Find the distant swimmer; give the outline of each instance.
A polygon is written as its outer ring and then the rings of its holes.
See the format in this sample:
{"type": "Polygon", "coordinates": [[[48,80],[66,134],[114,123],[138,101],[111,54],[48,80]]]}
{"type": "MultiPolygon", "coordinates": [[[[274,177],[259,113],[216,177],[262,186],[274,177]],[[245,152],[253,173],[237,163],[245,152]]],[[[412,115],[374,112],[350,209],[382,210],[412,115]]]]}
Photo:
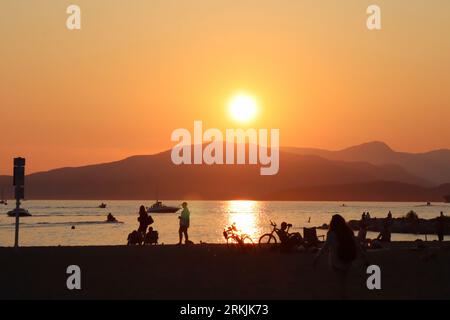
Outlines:
{"type": "Polygon", "coordinates": [[[110,213],[108,213],[107,218],[107,222],[114,223],[115,223],[119,221],[110,213]]]}

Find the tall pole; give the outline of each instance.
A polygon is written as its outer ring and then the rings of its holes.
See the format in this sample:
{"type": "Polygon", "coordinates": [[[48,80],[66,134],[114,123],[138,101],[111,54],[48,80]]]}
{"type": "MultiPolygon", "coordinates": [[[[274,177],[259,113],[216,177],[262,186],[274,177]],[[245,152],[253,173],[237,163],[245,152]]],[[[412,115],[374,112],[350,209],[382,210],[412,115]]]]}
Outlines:
{"type": "Polygon", "coordinates": [[[17,248],[19,247],[19,219],[21,211],[20,209],[21,199],[24,199],[25,172],[25,158],[14,158],[14,171],[13,184],[15,188],[16,209],[15,210],[15,240],[14,247],[17,248]]]}
{"type": "Polygon", "coordinates": [[[17,248],[18,248],[19,244],[19,213],[20,203],[20,199],[17,198],[16,201],[16,205],[15,222],[15,242],[14,247],[17,248]]]}

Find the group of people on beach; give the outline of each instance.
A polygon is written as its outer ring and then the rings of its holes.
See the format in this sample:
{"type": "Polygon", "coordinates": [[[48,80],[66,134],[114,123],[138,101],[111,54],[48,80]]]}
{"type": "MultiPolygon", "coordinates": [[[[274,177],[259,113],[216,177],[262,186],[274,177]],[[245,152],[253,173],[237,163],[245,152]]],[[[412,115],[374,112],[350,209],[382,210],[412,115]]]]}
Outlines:
{"type": "MultiPolygon", "coordinates": [[[[357,237],[355,237],[353,231],[342,216],[337,214],[332,217],[329,227],[325,243],[315,256],[314,267],[318,260],[324,253],[328,253],[330,267],[336,274],[339,281],[340,298],[346,298],[346,281],[348,273],[353,262],[359,255],[362,259],[365,266],[369,265],[365,250],[367,242],[366,236],[368,224],[370,223],[370,212],[364,212],[361,218],[359,231],[357,237]]],[[[387,242],[391,242],[391,227],[393,223],[393,217],[390,210],[387,215],[383,220],[381,233],[376,239],[372,241],[371,247],[375,247],[376,241],[387,242]]],[[[439,241],[443,241],[446,230],[448,216],[447,218],[442,211],[436,219],[436,229],[439,241]]]]}
{"type": "MultiPolygon", "coordinates": [[[[339,283],[340,293],[343,298],[346,294],[346,280],[350,269],[354,261],[359,257],[363,260],[365,266],[369,265],[365,249],[370,241],[367,238],[367,231],[371,218],[369,212],[363,212],[360,222],[358,235],[355,237],[354,232],[341,215],[337,214],[333,215],[331,219],[325,241],[320,249],[318,249],[313,261],[313,266],[315,267],[323,254],[328,254],[328,262],[330,267],[337,276],[339,283]]],[[[190,243],[188,236],[188,231],[190,224],[190,212],[185,201],[182,205],[182,211],[179,217],[179,240],[178,245],[182,244],[183,236],[186,244],[190,243]]],[[[145,207],[141,205],[138,218],[139,224],[138,233],[146,239],[156,232],[150,227],[147,233],[147,229],[154,221],[152,217],[148,214],[145,207]]],[[[391,242],[391,227],[393,223],[392,213],[389,211],[382,223],[382,229],[378,237],[370,242],[372,248],[376,242],[391,242]]],[[[288,231],[290,224],[283,222],[279,230],[278,235],[282,242],[291,243],[300,243],[303,239],[299,233],[290,234],[288,231]]],[[[445,232],[445,217],[442,211],[440,215],[437,219],[437,226],[439,241],[443,241],[443,236],[445,232]]]]}
{"type": "Polygon", "coordinates": [[[377,237],[373,240],[367,238],[367,232],[369,225],[371,219],[370,212],[363,212],[361,219],[359,222],[359,228],[357,236],[357,239],[360,245],[367,248],[370,244],[371,247],[379,247],[381,246],[380,242],[391,242],[391,234],[392,218],[392,214],[389,210],[387,217],[383,219],[382,225],[382,229],[377,237]]]}
{"type": "MultiPolygon", "coordinates": [[[[373,240],[367,239],[367,231],[371,220],[369,212],[363,212],[361,219],[359,222],[359,229],[357,237],[359,243],[365,247],[369,246],[374,247],[381,247],[381,243],[391,242],[392,226],[394,220],[391,211],[389,211],[386,217],[382,221],[382,225],[381,230],[378,236],[373,240]]],[[[436,218],[436,234],[438,238],[438,241],[443,241],[446,230],[446,218],[441,210],[439,217],[436,218]]],[[[410,211],[406,217],[408,219],[417,227],[419,220],[418,216],[414,211],[410,211]]]]}
{"type": "MultiPolygon", "coordinates": [[[[154,228],[149,226],[154,223],[153,218],[149,215],[145,206],[141,205],[139,209],[138,218],[139,225],[138,229],[129,234],[128,239],[128,245],[143,244],[157,244],[159,235],[157,231],[153,229],[154,228]]],[[[189,240],[188,231],[190,224],[190,212],[188,208],[187,202],[182,202],[182,210],[179,219],[179,240],[178,245],[182,245],[183,237],[184,235],[185,244],[191,244],[193,243],[189,240]]]]}

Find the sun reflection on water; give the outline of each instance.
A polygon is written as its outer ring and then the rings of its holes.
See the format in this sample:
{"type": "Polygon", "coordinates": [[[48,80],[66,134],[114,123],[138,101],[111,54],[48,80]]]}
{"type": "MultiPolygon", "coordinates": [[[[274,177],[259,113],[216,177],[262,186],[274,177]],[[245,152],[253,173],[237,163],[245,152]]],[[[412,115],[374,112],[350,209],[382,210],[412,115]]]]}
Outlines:
{"type": "Polygon", "coordinates": [[[228,214],[228,224],[230,225],[234,223],[236,224],[237,229],[244,233],[249,235],[253,240],[258,239],[260,231],[259,210],[259,205],[258,201],[236,200],[228,201],[226,211],[228,214]]]}

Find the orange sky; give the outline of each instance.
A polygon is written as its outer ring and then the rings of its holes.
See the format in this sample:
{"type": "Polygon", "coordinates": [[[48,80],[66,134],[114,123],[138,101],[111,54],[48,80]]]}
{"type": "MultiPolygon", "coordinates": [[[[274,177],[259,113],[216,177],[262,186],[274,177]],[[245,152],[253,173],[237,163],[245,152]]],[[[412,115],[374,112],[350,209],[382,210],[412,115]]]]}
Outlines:
{"type": "Polygon", "coordinates": [[[3,0],[0,4],[0,91],[1,125],[0,174],[11,174],[12,158],[18,155],[28,157],[27,172],[115,160],[135,154],[148,154],[167,149],[176,144],[169,140],[172,130],[182,127],[192,130],[193,120],[203,120],[205,127],[234,128],[240,125],[229,119],[225,104],[236,91],[243,90],[253,94],[261,103],[257,119],[247,125],[257,128],[280,128],[281,145],[337,149],[372,140],[381,140],[402,151],[420,151],[450,147],[450,4],[449,0],[419,1],[387,1],[371,0],[325,1],[281,0],[195,0],[74,1],[33,0],[27,1],[3,0]],[[382,31],[368,31],[366,27],[366,7],[374,2],[382,8],[382,31]],[[66,30],[66,6],[77,3],[82,9],[82,31],[66,30]]]}

